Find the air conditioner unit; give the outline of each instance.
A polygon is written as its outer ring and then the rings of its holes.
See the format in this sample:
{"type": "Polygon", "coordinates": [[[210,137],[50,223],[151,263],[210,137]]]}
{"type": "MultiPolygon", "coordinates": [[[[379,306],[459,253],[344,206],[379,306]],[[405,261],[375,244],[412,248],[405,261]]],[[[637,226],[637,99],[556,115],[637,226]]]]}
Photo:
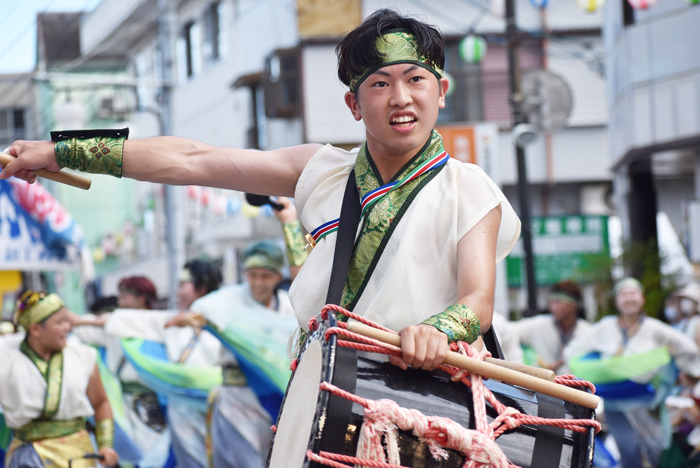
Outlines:
{"type": "Polygon", "coordinates": [[[123,118],[126,113],[126,107],[122,99],[118,97],[115,93],[112,92],[108,93],[103,93],[98,95],[96,99],[95,116],[98,118],[108,119],[115,118],[123,118]]]}

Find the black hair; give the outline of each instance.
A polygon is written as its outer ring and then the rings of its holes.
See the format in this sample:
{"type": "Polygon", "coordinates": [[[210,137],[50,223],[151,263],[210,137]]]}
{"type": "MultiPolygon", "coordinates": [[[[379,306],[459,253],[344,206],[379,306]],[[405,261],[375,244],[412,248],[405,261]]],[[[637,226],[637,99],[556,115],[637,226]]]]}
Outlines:
{"type": "Polygon", "coordinates": [[[105,296],[96,298],[90,307],[90,311],[94,314],[109,312],[113,312],[118,306],[118,296],[105,296]]]}
{"type": "Polygon", "coordinates": [[[203,288],[205,288],[207,294],[212,292],[218,289],[222,281],[222,276],[220,268],[215,262],[200,259],[190,261],[185,264],[184,268],[188,270],[192,277],[192,282],[196,290],[203,288]]]}
{"type": "Polygon", "coordinates": [[[395,29],[404,29],[412,33],[416,38],[419,52],[433,68],[437,67],[441,69],[444,67],[444,40],[440,32],[437,28],[410,17],[404,16],[392,9],[379,9],[365,19],[360,26],[349,32],[336,47],[336,53],[338,57],[338,77],[343,84],[349,86],[352,78],[361,75],[364,71],[381,65],[384,59],[377,49],[376,40],[390,30],[395,29]]]}

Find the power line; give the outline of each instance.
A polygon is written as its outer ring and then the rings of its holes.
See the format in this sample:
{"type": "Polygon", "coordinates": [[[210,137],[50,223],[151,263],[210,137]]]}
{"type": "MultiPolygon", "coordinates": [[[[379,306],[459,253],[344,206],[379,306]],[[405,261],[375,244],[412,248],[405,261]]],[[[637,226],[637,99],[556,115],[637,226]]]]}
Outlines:
{"type": "MultiPolygon", "coordinates": [[[[27,27],[23,30],[9,43],[7,47],[0,52],[0,59],[4,57],[22,38],[36,26],[38,21],[38,17],[35,17],[33,22],[27,27]]],[[[49,0],[48,4],[44,8],[44,10],[48,10],[57,0],[49,0]]]]}
{"type": "Polygon", "coordinates": [[[4,15],[2,21],[0,21],[0,25],[3,25],[12,15],[22,3],[21,1],[16,1],[13,6],[13,8],[8,11],[4,12],[4,15]]]}

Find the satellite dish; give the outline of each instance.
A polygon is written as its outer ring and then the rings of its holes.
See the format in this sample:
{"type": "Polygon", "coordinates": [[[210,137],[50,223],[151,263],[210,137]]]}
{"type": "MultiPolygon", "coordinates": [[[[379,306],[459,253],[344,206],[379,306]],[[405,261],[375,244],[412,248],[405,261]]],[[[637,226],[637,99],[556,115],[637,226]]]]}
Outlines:
{"type": "Polygon", "coordinates": [[[553,131],[564,127],[571,113],[573,104],[573,98],[571,90],[566,81],[560,76],[545,70],[538,69],[529,71],[522,75],[521,86],[523,97],[523,111],[527,116],[528,122],[545,131],[553,131]]]}

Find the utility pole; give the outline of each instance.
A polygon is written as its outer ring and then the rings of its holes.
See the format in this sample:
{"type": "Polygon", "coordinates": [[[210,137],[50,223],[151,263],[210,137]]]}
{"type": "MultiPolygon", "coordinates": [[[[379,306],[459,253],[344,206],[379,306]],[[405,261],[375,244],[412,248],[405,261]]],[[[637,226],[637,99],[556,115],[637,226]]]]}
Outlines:
{"type": "MultiPolygon", "coordinates": [[[[534,262],[532,242],[529,187],[527,177],[525,151],[522,146],[515,144],[517,163],[520,206],[520,216],[522,225],[521,236],[523,244],[527,286],[528,308],[525,315],[535,315],[537,308],[537,288],[534,269],[534,262]]],[[[523,98],[520,82],[520,69],[518,59],[518,51],[519,43],[516,18],[515,0],[505,0],[506,35],[509,71],[510,85],[510,102],[512,107],[513,123],[514,128],[520,124],[526,123],[526,117],[522,110],[523,98]]]]}
{"type": "MultiPolygon", "coordinates": [[[[160,101],[161,110],[160,114],[162,135],[172,135],[172,95],[175,78],[175,69],[174,56],[176,33],[176,12],[173,0],[158,0],[159,18],[159,24],[158,31],[161,55],[162,77],[163,82],[161,90],[160,101]]],[[[184,237],[182,233],[182,225],[180,205],[180,191],[178,186],[165,185],[165,208],[168,255],[169,289],[168,294],[168,308],[177,309],[177,293],[179,285],[179,272],[185,262],[184,243],[184,237]]]]}

